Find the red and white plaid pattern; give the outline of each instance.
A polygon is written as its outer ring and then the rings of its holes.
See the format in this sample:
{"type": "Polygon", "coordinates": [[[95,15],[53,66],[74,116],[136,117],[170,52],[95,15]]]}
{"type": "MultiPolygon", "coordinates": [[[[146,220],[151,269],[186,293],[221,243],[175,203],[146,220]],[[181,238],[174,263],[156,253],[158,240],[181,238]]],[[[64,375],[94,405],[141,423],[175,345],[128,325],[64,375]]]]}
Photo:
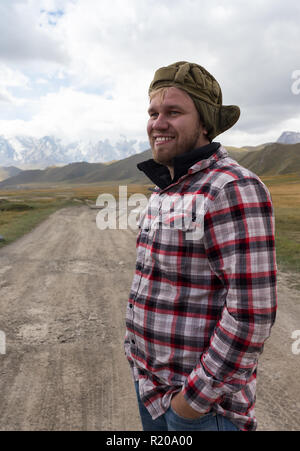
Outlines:
{"type": "Polygon", "coordinates": [[[127,309],[125,347],[127,357],[133,369],[134,377],[139,380],[141,398],[153,418],[157,418],[168,409],[171,397],[176,391],[183,390],[187,402],[201,414],[212,410],[230,419],[242,430],[256,430],[256,421],[254,412],[257,362],[275,319],[277,301],[276,290],[276,270],[273,210],[268,190],[258,177],[229,158],[225,149],[221,146],[213,156],[192,166],[186,175],[164,190],[156,189],[141,220],[137,244],[137,257],[136,268],[127,309]],[[178,203],[178,199],[187,195],[188,203],[178,203]],[[176,205],[185,205],[184,210],[176,209],[176,205]],[[177,217],[175,227],[171,225],[177,217]]]}

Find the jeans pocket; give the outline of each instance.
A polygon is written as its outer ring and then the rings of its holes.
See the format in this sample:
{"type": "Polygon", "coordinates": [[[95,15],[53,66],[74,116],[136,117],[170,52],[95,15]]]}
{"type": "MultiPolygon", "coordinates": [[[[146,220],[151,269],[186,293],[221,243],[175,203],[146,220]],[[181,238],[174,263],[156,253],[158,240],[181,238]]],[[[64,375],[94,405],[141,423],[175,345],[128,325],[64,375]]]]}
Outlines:
{"type": "Polygon", "coordinates": [[[212,415],[211,411],[205,414],[199,414],[199,417],[193,418],[187,418],[180,415],[173,409],[171,405],[170,406],[170,413],[176,418],[183,422],[192,423],[197,423],[203,421],[212,415]]]}
{"type": "Polygon", "coordinates": [[[170,431],[210,431],[217,430],[216,417],[213,413],[210,412],[206,414],[202,415],[198,418],[191,419],[182,417],[170,406],[165,415],[169,432],[170,431]]]}

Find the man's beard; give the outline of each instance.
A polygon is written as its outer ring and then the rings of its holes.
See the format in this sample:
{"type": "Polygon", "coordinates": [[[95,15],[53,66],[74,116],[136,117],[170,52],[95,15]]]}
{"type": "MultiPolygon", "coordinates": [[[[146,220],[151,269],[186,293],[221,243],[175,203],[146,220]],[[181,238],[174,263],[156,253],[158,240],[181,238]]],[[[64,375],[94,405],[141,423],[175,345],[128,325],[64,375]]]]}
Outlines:
{"type": "Polygon", "coordinates": [[[168,154],[167,151],[165,156],[163,152],[155,151],[155,141],[153,145],[151,144],[152,153],[154,161],[162,165],[170,167],[173,163],[173,158],[179,155],[181,155],[195,149],[198,145],[198,141],[201,134],[201,130],[197,128],[191,137],[185,140],[180,144],[180,148],[178,148],[179,144],[178,142],[177,145],[171,152],[172,153],[171,158],[168,158],[168,154]]]}

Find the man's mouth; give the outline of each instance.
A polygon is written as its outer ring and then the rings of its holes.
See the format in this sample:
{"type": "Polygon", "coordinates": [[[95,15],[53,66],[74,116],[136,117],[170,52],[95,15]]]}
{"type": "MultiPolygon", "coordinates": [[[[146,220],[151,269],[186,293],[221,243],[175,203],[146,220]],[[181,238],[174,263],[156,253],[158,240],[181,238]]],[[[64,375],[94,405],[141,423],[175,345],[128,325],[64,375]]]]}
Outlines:
{"type": "Polygon", "coordinates": [[[176,138],[173,136],[153,136],[155,144],[163,144],[173,140],[174,139],[176,138]]]}

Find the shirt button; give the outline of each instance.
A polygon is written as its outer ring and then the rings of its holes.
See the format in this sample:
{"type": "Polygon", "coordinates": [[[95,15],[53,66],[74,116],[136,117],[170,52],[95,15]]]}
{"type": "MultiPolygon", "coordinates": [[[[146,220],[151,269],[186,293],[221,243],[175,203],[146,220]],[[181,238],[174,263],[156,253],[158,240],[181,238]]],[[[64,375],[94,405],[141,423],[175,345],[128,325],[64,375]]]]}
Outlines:
{"type": "Polygon", "coordinates": [[[134,346],[135,344],[135,340],[132,339],[131,342],[134,346]]]}
{"type": "Polygon", "coordinates": [[[133,307],[133,304],[131,303],[130,302],[129,306],[132,310],[133,307]]]}

